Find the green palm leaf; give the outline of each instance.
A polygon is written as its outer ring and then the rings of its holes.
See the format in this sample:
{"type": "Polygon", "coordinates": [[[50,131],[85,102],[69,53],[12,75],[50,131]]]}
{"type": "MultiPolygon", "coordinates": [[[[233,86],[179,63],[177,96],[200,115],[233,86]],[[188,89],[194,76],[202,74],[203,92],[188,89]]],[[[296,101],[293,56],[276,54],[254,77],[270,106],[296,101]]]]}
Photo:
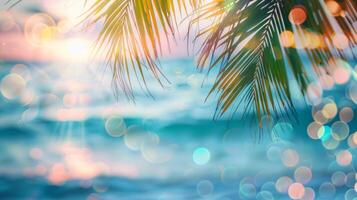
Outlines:
{"type": "MultiPolygon", "coordinates": [[[[204,20],[215,21],[212,25],[202,28],[196,39],[202,38],[203,42],[199,59],[199,66],[203,67],[209,60],[211,69],[220,66],[220,72],[210,94],[216,91],[219,95],[217,106],[217,115],[222,115],[233,107],[233,114],[240,108],[246,113],[252,111],[256,113],[258,121],[261,122],[262,116],[273,114],[277,117],[290,117],[289,113],[295,113],[290,88],[290,79],[288,71],[292,71],[293,76],[304,95],[309,81],[309,77],[303,64],[302,59],[297,49],[293,48],[285,48],[281,45],[279,34],[284,31],[296,28],[301,32],[303,26],[313,31],[324,35],[326,43],[331,43],[332,38],[335,33],[332,29],[331,20],[327,19],[327,15],[324,3],[317,1],[304,1],[303,5],[311,16],[308,16],[308,20],[304,25],[295,27],[288,21],[289,11],[296,5],[295,1],[271,0],[264,0],[256,1],[244,0],[232,1],[213,1],[200,9],[200,14],[192,23],[204,20]]],[[[319,66],[338,56],[345,58],[345,52],[332,47],[327,48],[304,49],[307,53],[317,72],[319,66]]],[[[338,24],[349,38],[351,48],[356,45],[355,29],[348,25],[348,20],[339,20],[338,24]]],[[[355,17],[354,4],[350,1],[345,1],[351,11],[350,16],[355,17]]],[[[300,33],[302,40],[304,35],[300,33]]]]}
{"type": "Polygon", "coordinates": [[[157,64],[157,60],[162,52],[161,48],[163,42],[169,43],[169,37],[173,37],[175,33],[176,17],[178,11],[186,11],[187,6],[196,6],[201,0],[192,0],[188,1],[182,0],[167,0],[163,1],[143,0],[98,0],[86,13],[85,18],[90,20],[90,25],[104,19],[103,27],[96,42],[97,49],[106,51],[106,59],[111,67],[113,72],[114,83],[116,87],[120,87],[133,100],[131,84],[131,72],[133,72],[138,79],[143,81],[146,87],[144,70],[150,71],[155,78],[161,83],[162,74],[157,64]],[[162,34],[159,33],[162,29],[166,38],[162,38],[162,34]]]}

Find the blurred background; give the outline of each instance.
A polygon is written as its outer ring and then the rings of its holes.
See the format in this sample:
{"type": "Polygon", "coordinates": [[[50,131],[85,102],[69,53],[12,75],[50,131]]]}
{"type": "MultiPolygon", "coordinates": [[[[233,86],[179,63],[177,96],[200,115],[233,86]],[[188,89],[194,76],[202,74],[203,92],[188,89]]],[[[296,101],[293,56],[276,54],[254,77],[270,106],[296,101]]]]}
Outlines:
{"type": "Polygon", "coordinates": [[[357,98],[357,60],[339,60],[336,68],[330,76],[326,74],[309,85],[307,99],[297,93],[293,95],[297,111],[296,120],[286,121],[265,117],[264,121],[268,126],[260,130],[250,118],[240,118],[239,113],[232,118],[228,116],[213,120],[216,104],[214,96],[205,100],[215,78],[215,71],[209,74],[197,71],[194,56],[187,53],[186,42],[180,35],[176,46],[166,52],[160,62],[161,67],[169,82],[162,87],[153,78],[146,79],[150,94],[139,84],[134,84],[135,102],[129,102],[123,93],[114,94],[111,82],[112,75],[101,57],[91,55],[100,24],[84,28],[80,15],[90,4],[80,0],[28,0],[20,3],[9,10],[5,2],[0,4],[0,199],[85,199],[89,200],[104,199],[222,199],[258,199],[262,200],[283,199],[336,199],[357,200],[356,172],[357,122],[355,117],[357,98]]]}

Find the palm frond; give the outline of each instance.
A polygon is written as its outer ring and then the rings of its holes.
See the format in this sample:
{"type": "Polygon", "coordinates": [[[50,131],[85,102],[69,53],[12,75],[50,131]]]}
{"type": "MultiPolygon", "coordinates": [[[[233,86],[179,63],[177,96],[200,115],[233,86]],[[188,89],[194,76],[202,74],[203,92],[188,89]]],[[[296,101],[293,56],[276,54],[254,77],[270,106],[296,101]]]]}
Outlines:
{"type": "MultiPolygon", "coordinates": [[[[323,1],[302,1],[298,4],[291,0],[261,0],[257,1],[243,0],[222,0],[209,3],[201,8],[198,16],[192,23],[204,20],[216,22],[202,28],[196,39],[202,38],[203,42],[202,48],[200,49],[199,66],[203,67],[209,60],[210,69],[220,66],[220,71],[210,94],[216,91],[219,95],[217,106],[217,115],[222,115],[233,107],[233,114],[240,108],[246,113],[254,110],[260,123],[263,115],[273,115],[277,117],[290,117],[289,113],[295,112],[289,84],[291,78],[288,71],[290,70],[304,95],[309,81],[306,67],[303,64],[303,59],[299,52],[305,50],[316,71],[323,64],[336,57],[346,57],[344,52],[331,46],[332,38],[336,33],[332,28],[332,19],[327,18],[328,14],[323,1]],[[296,29],[302,41],[305,37],[303,28],[308,28],[312,31],[323,35],[322,43],[326,43],[324,48],[310,48],[304,47],[301,51],[294,48],[285,48],[281,43],[280,34],[285,31],[296,29]],[[289,22],[289,11],[299,4],[307,9],[308,19],[303,25],[295,26],[289,22]]],[[[348,20],[343,19],[338,21],[339,26],[348,37],[351,48],[356,45],[355,30],[350,23],[356,15],[354,2],[348,0],[344,2],[348,8],[348,20]]]]}
{"type": "Polygon", "coordinates": [[[187,11],[188,6],[196,6],[201,0],[192,0],[188,1],[184,0],[168,0],[164,1],[148,0],[97,0],[86,13],[85,18],[90,20],[89,24],[94,24],[104,19],[103,27],[96,42],[97,49],[106,51],[106,59],[113,72],[113,78],[115,86],[122,89],[129,97],[133,99],[131,81],[132,71],[139,81],[143,81],[146,87],[144,71],[146,69],[151,72],[161,85],[162,74],[157,63],[157,59],[161,54],[163,41],[169,45],[169,38],[174,37],[176,28],[176,19],[179,11],[187,11]]]}

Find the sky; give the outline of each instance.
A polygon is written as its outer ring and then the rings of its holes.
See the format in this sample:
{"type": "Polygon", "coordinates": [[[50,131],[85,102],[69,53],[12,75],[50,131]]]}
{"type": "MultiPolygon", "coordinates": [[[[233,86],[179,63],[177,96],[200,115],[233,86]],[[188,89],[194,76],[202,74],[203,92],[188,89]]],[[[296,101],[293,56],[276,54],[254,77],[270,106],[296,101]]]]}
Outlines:
{"type": "MultiPolygon", "coordinates": [[[[76,1],[72,0],[57,1],[53,0],[47,0],[41,1],[36,0],[32,1],[24,1],[9,9],[9,5],[5,4],[0,5],[1,12],[0,31],[1,36],[0,41],[2,45],[0,50],[0,59],[11,60],[19,59],[29,61],[49,61],[58,60],[69,57],[82,60],[85,59],[91,59],[93,56],[90,51],[98,34],[100,24],[95,25],[88,28],[84,28],[84,23],[80,23],[83,19],[82,15],[89,7],[91,1],[88,1],[86,5],[83,0],[76,1]],[[39,27],[39,23],[42,23],[50,28],[39,27]],[[34,16],[35,13],[42,13],[41,15],[34,16]],[[75,52],[77,56],[71,56],[75,52]]],[[[176,36],[175,40],[171,37],[170,46],[170,51],[166,43],[163,43],[163,53],[162,57],[169,58],[177,58],[188,57],[188,54],[184,37],[187,30],[187,23],[179,23],[179,32],[176,36]]]]}

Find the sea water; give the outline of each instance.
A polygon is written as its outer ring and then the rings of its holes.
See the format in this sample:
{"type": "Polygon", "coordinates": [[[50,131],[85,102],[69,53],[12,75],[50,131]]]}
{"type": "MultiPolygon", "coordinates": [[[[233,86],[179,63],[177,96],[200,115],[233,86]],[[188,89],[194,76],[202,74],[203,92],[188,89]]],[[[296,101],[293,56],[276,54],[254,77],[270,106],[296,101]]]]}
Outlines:
{"type": "MultiPolygon", "coordinates": [[[[0,199],[141,199],[145,200],[180,199],[290,199],[295,196],[301,199],[356,199],[356,153],[353,135],[357,128],[355,117],[346,123],[348,127],[348,135],[337,141],[333,140],[330,129],[336,121],[340,121],[338,114],[319,131],[318,139],[309,137],[309,127],[316,117],[308,104],[299,102],[293,120],[265,117],[266,126],[262,130],[257,126],[253,113],[244,118],[239,117],[240,111],[233,117],[214,118],[216,98],[212,96],[205,102],[206,96],[214,80],[214,76],[196,72],[191,60],[169,60],[162,63],[163,69],[171,83],[165,83],[164,87],[159,86],[155,80],[148,78],[149,92],[142,92],[146,87],[134,86],[135,101],[127,101],[121,92],[116,99],[111,86],[110,75],[91,66],[66,66],[44,63],[25,63],[11,62],[1,63],[0,128],[0,199]]],[[[355,112],[355,104],[345,96],[351,85],[337,87],[332,91],[324,94],[328,102],[333,101],[339,111],[347,106],[355,112]]]]}

